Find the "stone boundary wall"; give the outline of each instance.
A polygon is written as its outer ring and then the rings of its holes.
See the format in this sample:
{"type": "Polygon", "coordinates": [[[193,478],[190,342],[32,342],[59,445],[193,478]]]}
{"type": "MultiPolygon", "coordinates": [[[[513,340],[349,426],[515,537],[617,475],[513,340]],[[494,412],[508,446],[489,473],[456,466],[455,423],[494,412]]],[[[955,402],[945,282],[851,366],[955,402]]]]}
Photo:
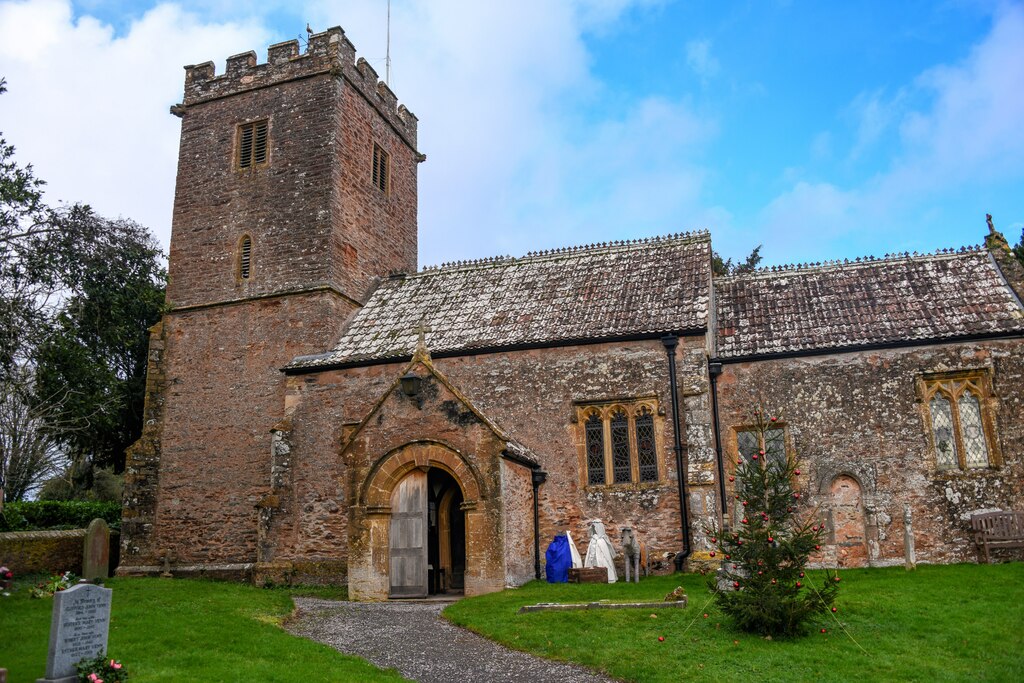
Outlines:
{"type": "Polygon", "coordinates": [[[64,572],[69,570],[76,574],[80,574],[82,570],[84,540],[86,535],[86,529],[58,530],[9,532],[0,533],[0,565],[7,566],[18,576],[27,574],[64,572]]]}

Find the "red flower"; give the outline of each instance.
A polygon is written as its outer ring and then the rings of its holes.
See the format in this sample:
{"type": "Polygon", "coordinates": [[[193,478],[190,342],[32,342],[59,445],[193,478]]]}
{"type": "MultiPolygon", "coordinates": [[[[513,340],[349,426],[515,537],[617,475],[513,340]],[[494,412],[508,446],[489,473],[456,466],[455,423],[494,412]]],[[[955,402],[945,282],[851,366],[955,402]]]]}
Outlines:
{"type": "Polygon", "coordinates": [[[800,493],[794,493],[793,496],[795,499],[799,499],[800,497],[800,493]]]}
{"type": "Polygon", "coordinates": [[[793,471],[795,475],[800,475],[800,473],[801,473],[799,469],[797,469],[793,471]]]}
{"type": "Polygon", "coordinates": [[[748,504],[748,501],[743,501],[742,504],[745,508],[748,504]]]}
{"type": "Polygon", "coordinates": [[[742,523],[744,524],[748,524],[748,520],[747,518],[743,518],[742,523]]]}
{"type": "Polygon", "coordinates": [[[770,420],[772,422],[776,422],[778,418],[776,417],[771,417],[770,420]]]}
{"type": "Polygon", "coordinates": [[[799,581],[796,582],[796,587],[798,588],[802,587],[802,583],[799,581]]]}
{"type": "Polygon", "coordinates": [[[827,632],[825,628],[822,628],[821,630],[821,634],[822,632],[823,634],[827,632]]]}
{"type": "Polygon", "coordinates": [[[769,543],[773,543],[774,542],[774,538],[770,536],[769,536],[767,540],[769,543]]]}
{"type": "Polygon", "coordinates": [[[715,557],[716,552],[712,551],[709,553],[710,557],[715,557]]]}
{"type": "Polygon", "coordinates": [[[758,460],[758,455],[756,454],[752,456],[752,460],[758,460]]]}
{"type": "Polygon", "coordinates": [[[815,550],[820,550],[820,545],[815,545],[815,550]]]}
{"type": "Polygon", "coordinates": [[[840,577],[836,576],[835,578],[834,576],[834,581],[838,583],[839,581],[840,583],[840,577]]]}
{"type": "Polygon", "coordinates": [[[730,475],[729,480],[730,482],[734,482],[735,478],[731,476],[730,475]]]}
{"type": "Polygon", "coordinates": [[[738,581],[734,581],[734,588],[739,588],[740,584],[738,581]]]}
{"type": "Polygon", "coordinates": [[[837,612],[837,608],[833,606],[831,609],[832,612],[835,613],[837,612]]]}

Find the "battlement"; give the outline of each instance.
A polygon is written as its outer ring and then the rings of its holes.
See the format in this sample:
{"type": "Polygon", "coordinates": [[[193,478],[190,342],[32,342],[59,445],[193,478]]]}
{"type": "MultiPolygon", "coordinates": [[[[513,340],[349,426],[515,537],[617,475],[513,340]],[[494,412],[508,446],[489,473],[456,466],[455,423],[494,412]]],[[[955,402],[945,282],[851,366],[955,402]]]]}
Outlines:
{"type": "Polygon", "coordinates": [[[295,80],[322,74],[343,78],[362,94],[371,105],[391,124],[415,151],[417,142],[417,117],[404,106],[398,104],[398,98],[364,58],[356,59],[356,49],[339,26],[310,36],[305,52],[300,52],[299,41],[291,40],[271,45],[267,52],[267,63],[258,63],[256,52],[250,51],[228,57],[225,73],[218,76],[213,61],[185,66],[186,73],[183,106],[176,111],[187,112],[187,108],[211,100],[295,80]]]}

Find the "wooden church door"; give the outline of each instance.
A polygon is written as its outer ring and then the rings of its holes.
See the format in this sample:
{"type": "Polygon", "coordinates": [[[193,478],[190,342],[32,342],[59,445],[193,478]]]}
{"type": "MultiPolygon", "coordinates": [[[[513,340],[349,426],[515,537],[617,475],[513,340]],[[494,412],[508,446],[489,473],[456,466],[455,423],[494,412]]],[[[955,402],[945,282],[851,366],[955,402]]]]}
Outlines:
{"type": "Polygon", "coordinates": [[[389,549],[390,563],[389,572],[391,597],[426,597],[428,593],[427,540],[427,471],[416,469],[407,474],[399,483],[392,494],[389,549]]]}

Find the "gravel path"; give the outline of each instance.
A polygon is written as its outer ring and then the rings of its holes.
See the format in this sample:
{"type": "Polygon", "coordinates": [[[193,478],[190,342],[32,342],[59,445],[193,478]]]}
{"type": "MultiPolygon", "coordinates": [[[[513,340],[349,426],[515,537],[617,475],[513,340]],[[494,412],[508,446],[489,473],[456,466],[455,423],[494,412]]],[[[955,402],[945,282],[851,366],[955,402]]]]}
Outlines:
{"type": "Polygon", "coordinates": [[[296,597],[297,616],[286,625],[290,632],[328,645],[344,653],[360,656],[381,667],[398,669],[404,677],[424,683],[486,682],[490,681],[580,683],[609,682],[613,680],[579,666],[558,663],[506,648],[452,624],[438,615],[447,603],[429,602],[355,603],[296,597]]]}

